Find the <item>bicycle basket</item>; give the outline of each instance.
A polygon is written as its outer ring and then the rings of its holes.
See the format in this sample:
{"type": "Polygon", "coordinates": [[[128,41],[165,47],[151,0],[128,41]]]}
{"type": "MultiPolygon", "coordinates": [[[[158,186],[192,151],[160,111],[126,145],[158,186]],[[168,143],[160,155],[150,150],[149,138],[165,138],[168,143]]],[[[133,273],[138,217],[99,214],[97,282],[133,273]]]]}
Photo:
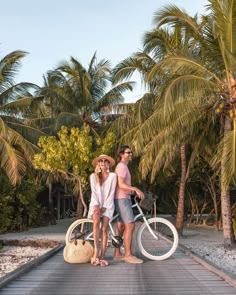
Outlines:
{"type": "Polygon", "coordinates": [[[145,199],[140,202],[140,204],[141,208],[142,208],[149,211],[151,210],[154,204],[158,198],[158,196],[151,192],[145,192],[144,195],[145,195],[145,199]]]}

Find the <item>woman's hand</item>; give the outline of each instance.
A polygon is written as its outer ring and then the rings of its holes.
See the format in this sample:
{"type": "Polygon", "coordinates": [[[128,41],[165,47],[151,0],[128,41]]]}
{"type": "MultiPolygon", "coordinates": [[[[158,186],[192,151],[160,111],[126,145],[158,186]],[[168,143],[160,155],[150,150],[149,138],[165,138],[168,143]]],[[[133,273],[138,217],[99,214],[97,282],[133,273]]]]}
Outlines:
{"type": "Polygon", "coordinates": [[[101,213],[101,209],[100,211],[99,205],[95,205],[94,208],[94,214],[96,215],[100,215],[101,213]]]}
{"type": "Polygon", "coordinates": [[[100,210],[101,214],[103,214],[106,210],[105,206],[104,208],[103,206],[100,210]]]}

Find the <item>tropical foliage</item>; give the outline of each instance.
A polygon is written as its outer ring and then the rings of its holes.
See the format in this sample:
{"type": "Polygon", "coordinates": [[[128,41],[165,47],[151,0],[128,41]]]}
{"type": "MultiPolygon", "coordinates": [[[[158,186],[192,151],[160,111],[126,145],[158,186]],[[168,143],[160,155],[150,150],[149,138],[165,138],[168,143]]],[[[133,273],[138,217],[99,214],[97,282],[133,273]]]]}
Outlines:
{"type": "Polygon", "coordinates": [[[34,128],[28,126],[25,122],[25,120],[32,111],[32,106],[36,103],[37,99],[33,97],[32,91],[38,88],[37,86],[31,83],[24,83],[14,84],[14,76],[16,75],[21,59],[26,56],[26,52],[20,51],[14,51],[1,59],[0,62],[0,162],[1,172],[4,172],[9,178],[13,185],[20,182],[22,176],[31,162],[34,152],[38,150],[36,145],[39,135],[43,135],[43,133],[34,128]]]}
{"type": "Polygon", "coordinates": [[[104,123],[104,117],[111,112],[112,106],[124,102],[123,91],[132,90],[131,83],[126,82],[112,87],[110,80],[111,72],[111,67],[109,61],[105,60],[101,60],[97,62],[96,54],[94,54],[87,69],[77,60],[71,56],[70,62],[64,62],[55,70],[49,71],[44,80],[45,85],[38,94],[43,96],[48,112],[45,112],[43,117],[34,118],[31,123],[36,126],[40,126],[43,130],[47,130],[47,125],[50,129],[48,131],[58,131],[62,125],[69,127],[81,127],[84,123],[88,124],[95,134],[101,131],[101,127],[104,123]]]}
{"type": "Polygon", "coordinates": [[[42,152],[34,156],[34,165],[36,169],[44,170],[48,172],[48,185],[59,180],[63,183],[73,184],[74,195],[79,196],[85,208],[84,214],[82,215],[86,216],[87,206],[83,198],[83,192],[87,189],[89,175],[92,171],[91,161],[99,154],[111,154],[112,147],[114,146],[115,138],[114,134],[110,133],[104,138],[99,137],[93,138],[91,135],[91,130],[88,125],[84,125],[81,129],[74,127],[70,129],[64,126],[62,126],[57,138],[54,136],[41,137],[38,144],[42,151],[42,152]]]}
{"type": "MultiPolygon", "coordinates": [[[[99,153],[113,153],[116,146],[120,143],[130,143],[137,157],[134,162],[134,180],[142,182],[143,186],[158,190],[162,200],[162,207],[177,208],[176,226],[181,233],[185,211],[190,209],[192,216],[196,207],[203,211],[211,202],[216,217],[215,224],[218,228],[218,221],[222,218],[225,246],[231,246],[235,241],[232,229],[230,192],[235,188],[236,148],[236,111],[235,107],[236,95],[236,45],[235,40],[236,0],[208,0],[208,14],[200,17],[196,15],[192,17],[174,5],[170,5],[158,10],[154,15],[154,29],[143,36],[143,49],[120,62],[113,70],[107,60],[98,61],[95,53],[86,69],[74,56],[67,62],[61,63],[57,69],[48,71],[44,78],[44,86],[40,88],[30,83],[15,84],[13,78],[21,60],[27,53],[20,51],[12,52],[0,61],[0,159],[1,175],[7,175],[13,184],[17,184],[28,170],[35,152],[42,150],[34,158],[34,165],[47,179],[50,196],[53,183],[57,181],[73,183],[77,195],[82,196],[87,187],[89,173],[91,173],[91,160],[99,153]],[[135,71],[139,73],[147,92],[134,104],[123,104],[125,91],[133,89],[130,80],[135,71]],[[113,134],[106,133],[110,119],[114,120],[111,128],[113,134]],[[38,137],[46,133],[53,136],[41,137],[37,148],[38,137]],[[219,190],[220,194],[221,214],[219,212],[219,190]]],[[[51,195],[48,202],[52,205],[51,195]]]]}
{"type": "Polygon", "coordinates": [[[13,186],[6,177],[2,177],[1,181],[0,190],[0,232],[3,233],[9,231],[18,231],[25,230],[33,226],[39,226],[45,224],[47,215],[47,208],[41,206],[37,199],[37,193],[43,188],[32,180],[23,178],[20,185],[13,186]]]}
{"type": "MultiPolygon", "coordinates": [[[[235,169],[235,125],[234,112],[236,95],[235,86],[235,42],[233,36],[236,18],[236,1],[229,1],[211,0],[208,7],[210,13],[199,21],[197,16],[191,17],[184,11],[173,5],[164,8],[155,13],[154,21],[156,28],[144,37],[144,50],[121,62],[114,71],[114,82],[120,81],[129,77],[136,69],[141,75],[142,79],[151,93],[155,95],[156,103],[152,113],[138,129],[135,125],[139,116],[133,117],[133,130],[127,134],[132,134],[132,141],[137,153],[141,155],[140,170],[144,178],[150,173],[152,182],[160,169],[169,167],[181,149],[181,158],[183,159],[182,172],[186,169],[184,156],[185,152],[183,144],[191,146],[191,159],[189,163],[189,169],[194,162],[194,157],[203,153],[210,156],[209,160],[215,171],[219,173],[221,181],[221,196],[223,227],[224,231],[225,245],[231,245],[234,241],[231,223],[229,188],[234,185],[235,169]],[[213,142],[213,147],[218,143],[215,153],[211,148],[213,142]]],[[[184,182],[188,174],[184,172],[180,181],[184,182]]],[[[183,201],[181,204],[183,216],[183,201]]]]}

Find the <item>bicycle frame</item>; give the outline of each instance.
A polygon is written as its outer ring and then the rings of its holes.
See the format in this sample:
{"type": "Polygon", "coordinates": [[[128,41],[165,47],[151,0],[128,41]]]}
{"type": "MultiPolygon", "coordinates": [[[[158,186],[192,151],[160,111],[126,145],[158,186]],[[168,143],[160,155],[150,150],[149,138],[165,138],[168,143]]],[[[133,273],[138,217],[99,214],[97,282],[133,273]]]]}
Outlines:
{"type": "MultiPolygon", "coordinates": [[[[178,245],[179,238],[178,237],[178,233],[175,227],[171,222],[164,218],[153,216],[155,217],[146,216],[143,211],[143,208],[150,208],[152,200],[147,200],[150,202],[143,203],[139,203],[135,197],[135,201],[132,205],[132,209],[136,208],[134,214],[134,222],[141,218],[143,221],[140,222],[136,235],[138,248],[140,249],[141,254],[148,258],[152,260],[163,260],[169,258],[175,251],[178,245]]],[[[85,218],[76,220],[72,223],[67,231],[66,236],[66,244],[70,243],[73,239],[73,235],[81,234],[80,238],[83,236],[84,239],[93,242],[93,220],[85,218]]],[[[108,224],[109,228],[108,233],[108,243],[112,242],[114,247],[123,247],[123,237],[119,236],[115,236],[115,228],[114,224],[119,214],[114,215],[108,224]]]]}
{"type": "MultiPolygon", "coordinates": [[[[158,240],[158,238],[157,236],[151,228],[144,213],[143,212],[136,199],[135,198],[135,202],[132,206],[133,210],[136,206],[140,214],[135,215],[134,218],[134,222],[138,220],[140,218],[142,218],[145,223],[146,224],[149,231],[153,237],[157,240],[158,240]]],[[[115,236],[115,233],[113,228],[112,223],[118,216],[119,218],[119,214],[117,213],[116,215],[112,217],[112,218],[109,222],[109,227],[112,234],[111,236],[112,240],[113,240],[117,243],[118,242],[115,236]]]]}

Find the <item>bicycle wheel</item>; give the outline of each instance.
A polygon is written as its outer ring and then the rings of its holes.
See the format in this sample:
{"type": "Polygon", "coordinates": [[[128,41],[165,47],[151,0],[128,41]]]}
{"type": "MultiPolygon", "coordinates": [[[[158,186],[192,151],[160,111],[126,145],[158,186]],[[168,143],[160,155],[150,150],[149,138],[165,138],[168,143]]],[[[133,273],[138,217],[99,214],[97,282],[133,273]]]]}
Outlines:
{"type": "Polygon", "coordinates": [[[93,243],[93,220],[84,218],[86,219],[79,219],[73,222],[69,227],[66,233],[66,244],[67,244],[76,237],[77,238],[83,238],[86,240],[92,241],[93,243]]]}
{"type": "Polygon", "coordinates": [[[152,260],[163,260],[169,258],[175,251],[178,245],[179,240],[177,231],[173,224],[167,220],[163,218],[155,217],[156,218],[151,218],[147,220],[150,227],[150,231],[146,223],[143,223],[140,227],[137,234],[137,240],[138,246],[142,254],[146,257],[152,260]]]}

